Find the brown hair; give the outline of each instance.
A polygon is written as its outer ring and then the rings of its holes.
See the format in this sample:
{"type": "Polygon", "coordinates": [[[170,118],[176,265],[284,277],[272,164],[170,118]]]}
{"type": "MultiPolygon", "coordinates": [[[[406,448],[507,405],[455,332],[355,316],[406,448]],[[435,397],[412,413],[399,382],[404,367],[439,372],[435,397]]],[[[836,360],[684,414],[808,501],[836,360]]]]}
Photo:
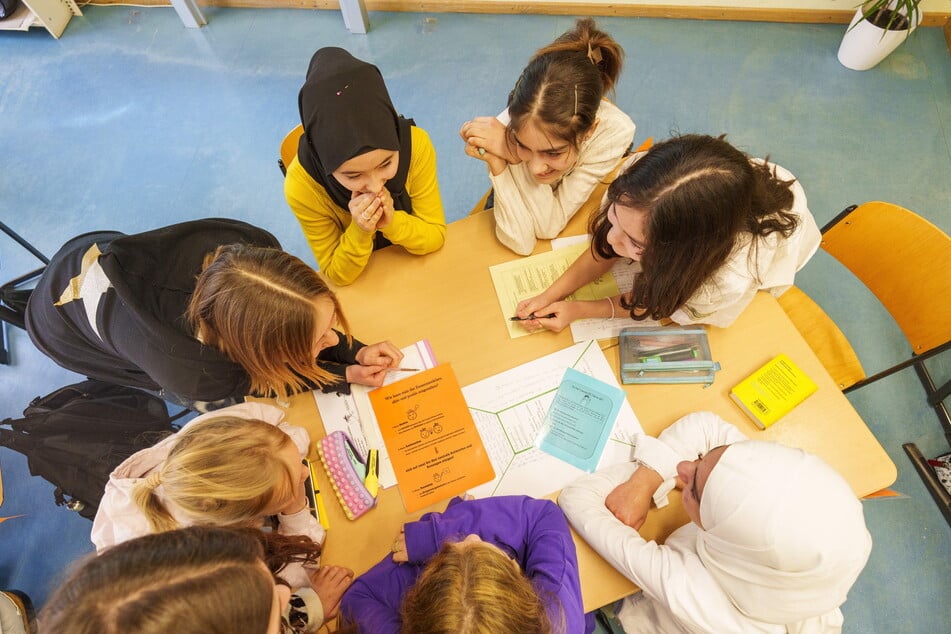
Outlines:
{"type": "Polygon", "coordinates": [[[155,490],[160,484],[167,500],[194,524],[224,526],[245,526],[260,520],[268,506],[285,495],[297,482],[296,475],[290,472],[276,454],[294,441],[277,426],[260,421],[227,416],[222,416],[195,423],[179,433],[174,445],[162,465],[133,488],[133,500],[146,516],[153,531],[158,532],[180,528],[178,523],[160,499],[155,490]]]}
{"type": "Polygon", "coordinates": [[[250,391],[256,394],[286,397],[293,393],[309,389],[308,381],[319,386],[335,381],[335,377],[317,365],[313,352],[317,340],[323,333],[316,332],[317,313],[313,300],[324,297],[332,302],[339,322],[345,334],[349,328],[338,301],[319,274],[299,259],[279,249],[234,244],[222,246],[207,256],[187,309],[186,320],[207,345],[215,347],[246,370],[250,378],[250,391]]]}
{"type": "Polygon", "coordinates": [[[507,108],[511,119],[506,132],[512,137],[530,118],[546,134],[567,141],[577,149],[596,121],[602,97],[613,88],[620,74],[623,61],[623,50],[617,42],[606,33],[597,29],[594,20],[587,18],[577,21],[574,29],[565,33],[547,46],[538,50],[522,73],[509,97],[507,108]]]}
{"type": "Polygon", "coordinates": [[[527,634],[549,634],[553,629],[543,603],[531,583],[514,562],[498,549],[482,545],[447,542],[428,563],[404,599],[401,612],[403,632],[415,634],[496,634],[500,632],[517,632],[527,634]]]}
{"type": "Polygon", "coordinates": [[[223,529],[194,527],[176,531],[146,536],[123,543],[87,560],[68,577],[47,603],[39,618],[40,630],[60,634],[163,634],[167,632],[182,634],[207,634],[213,632],[236,634],[260,634],[267,630],[273,602],[273,578],[263,563],[264,550],[259,537],[250,533],[223,529]]]}
{"type": "Polygon", "coordinates": [[[750,158],[725,141],[725,136],[684,135],[656,144],[610,185],[605,206],[591,221],[592,251],[597,257],[618,257],[606,239],[611,226],[607,217],[609,207],[615,202],[647,212],[646,246],[639,260],[643,271],[637,276],[630,296],[622,299],[622,306],[631,312],[631,318],[660,320],[671,316],[725,263],[745,233],[752,242],[750,258],[754,262],[759,240],[775,232],[788,238],[798,226],[798,218],[789,211],[793,204],[792,181],[782,181],[768,165],[751,163],[750,158]]]}

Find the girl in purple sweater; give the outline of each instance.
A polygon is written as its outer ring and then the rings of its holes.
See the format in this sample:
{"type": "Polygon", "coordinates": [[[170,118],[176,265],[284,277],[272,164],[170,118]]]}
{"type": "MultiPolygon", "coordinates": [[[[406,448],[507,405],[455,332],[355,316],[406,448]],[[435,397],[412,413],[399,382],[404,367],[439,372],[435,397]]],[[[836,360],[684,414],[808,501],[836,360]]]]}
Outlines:
{"type": "Polygon", "coordinates": [[[443,513],[428,513],[418,521],[407,523],[394,542],[393,553],[355,580],[343,598],[341,612],[345,620],[357,626],[360,632],[379,634],[404,632],[457,631],[482,628],[486,631],[550,632],[568,634],[593,631],[593,619],[584,616],[575,548],[564,514],[553,502],[521,496],[507,496],[474,500],[453,499],[443,513]]]}

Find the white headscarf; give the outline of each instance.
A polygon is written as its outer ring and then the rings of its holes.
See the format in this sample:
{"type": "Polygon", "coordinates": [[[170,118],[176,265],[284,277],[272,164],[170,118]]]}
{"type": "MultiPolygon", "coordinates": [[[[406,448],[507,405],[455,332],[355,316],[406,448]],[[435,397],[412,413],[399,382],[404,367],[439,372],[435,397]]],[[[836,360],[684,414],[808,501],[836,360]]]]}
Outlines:
{"type": "Polygon", "coordinates": [[[861,504],[843,478],[816,455],[770,442],[747,441],[729,445],[711,472],[701,494],[700,517],[704,528],[698,531],[697,548],[701,560],[741,612],[754,619],[777,624],[789,624],[825,614],[844,603],[847,593],[867,562],[871,549],[871,537],[866,528],[861,504]]]}

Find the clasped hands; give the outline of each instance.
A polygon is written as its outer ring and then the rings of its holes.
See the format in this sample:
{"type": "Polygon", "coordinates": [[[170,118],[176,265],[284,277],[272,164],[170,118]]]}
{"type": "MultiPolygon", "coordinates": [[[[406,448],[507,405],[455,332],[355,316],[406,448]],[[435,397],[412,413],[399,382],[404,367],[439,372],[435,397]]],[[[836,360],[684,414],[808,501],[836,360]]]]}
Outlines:
{"type": "Polygon", "coordinates": [[[349,210],[353,221],[362,230],[367,233],[372,233],[389,225],[392,221],[395,214],[393,199],[388,189],[384,187],[377,193],[351,192],[351,199],[349,203],[349,210]]]}
{"type": "Polygon", "coordinates": [[[355,356],[358,365],[349,365],[346,369],[346,382],[375,387],[382,386],[387,372],[394,368],[398,367],[404,356],[402,352],[388,340],[374,344],[365,346],[358,351],[355,356]]]}

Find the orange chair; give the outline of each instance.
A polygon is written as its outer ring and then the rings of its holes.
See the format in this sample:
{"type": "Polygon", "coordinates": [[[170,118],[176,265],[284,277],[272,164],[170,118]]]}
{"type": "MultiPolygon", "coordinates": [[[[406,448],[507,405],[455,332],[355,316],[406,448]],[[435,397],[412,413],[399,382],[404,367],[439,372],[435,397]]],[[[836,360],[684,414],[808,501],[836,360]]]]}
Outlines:
{"type": "Polygon", "coordinates": [[[282,175],[286,175],[286,168],[295,157],[298,149],[299,140],[303,133],[303,127],[300,123],[285,136],[280,145],[280,157],[278,160],[278,165],[281,171],[282,175]]]}
{"type": "MultiPolygon", "coordinates": [[[[935,410],[951,445],[951,416],[944,402],[951,394],[951,380],[937,387],[923,361],[951,349],[951,250],[951,238],[936,226],[914,213],[897,205],[881,202],[868,202],[845,210],[822,229],[822,248],[850,270],[883,303],[911,346],[911,357],[868,378],[848,340],[828,315],[800,289],[793,287],[779,297],[779,303],[841,389],[848,392],[861,388],[908,367],[914,367],[925,390],[927,402],[935,410]]],[[[951,496],[944,488],[914,443],[906,443],[902,446],[948,521],[951,524],[951,496]]]]}

